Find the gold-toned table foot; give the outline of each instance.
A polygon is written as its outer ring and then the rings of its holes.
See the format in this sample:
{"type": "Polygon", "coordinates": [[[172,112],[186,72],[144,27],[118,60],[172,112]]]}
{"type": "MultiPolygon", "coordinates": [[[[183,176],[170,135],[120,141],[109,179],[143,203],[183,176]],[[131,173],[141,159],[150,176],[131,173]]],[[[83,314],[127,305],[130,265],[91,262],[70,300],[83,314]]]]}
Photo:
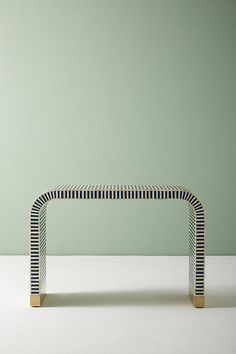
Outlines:
{"type": "Polygon", "coordinates": [[[194,296],[192,295],[190,296],[194,306],[197,308],[204,308],[205,306],[205,297],[203,296],[194,296]]]}
{"type": "Polygon", "coordinates": [[[30,305],[33,307],[40,307],[42,304],[43,300],[45,296],[45,294],[41,294],[39,295],[30,295],[30,305]]]}

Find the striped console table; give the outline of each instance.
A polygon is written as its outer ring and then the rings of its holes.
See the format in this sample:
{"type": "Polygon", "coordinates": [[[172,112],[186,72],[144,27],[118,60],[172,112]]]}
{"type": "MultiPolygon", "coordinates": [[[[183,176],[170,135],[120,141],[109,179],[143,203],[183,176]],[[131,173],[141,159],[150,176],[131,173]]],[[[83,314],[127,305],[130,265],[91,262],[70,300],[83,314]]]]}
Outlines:
{"type": "Polygon", "coordinates": [[[194,194],[184,187],[172,185],[65,185],[55,187],[40,195],[34,202],[31,208],[30,213],[30,277],[31,287],[30,302],[31,306],[41,306],[43,298],[46,292],[46,208],[49,201],[53,199],[76,199],[80,200],[87,199],[132,199],[136,200],[151,199],[177,199],[184,200],[188,203],[189,209],[189,288],[190,296],[195,307],[204,307],[204,280],[205,244],[204,240],[205,230],[205,219],[203,205],[194,194]]]}

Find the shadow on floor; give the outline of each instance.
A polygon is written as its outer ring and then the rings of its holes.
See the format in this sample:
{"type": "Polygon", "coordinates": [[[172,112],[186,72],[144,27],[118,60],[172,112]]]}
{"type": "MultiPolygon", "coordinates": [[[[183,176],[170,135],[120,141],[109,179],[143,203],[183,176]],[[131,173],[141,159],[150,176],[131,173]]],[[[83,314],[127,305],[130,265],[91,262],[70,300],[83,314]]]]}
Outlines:
{"type": "Polygon", "coordinates": [[[220,293],[218,292],[206,295],[206,307],[209,308],[235,308],[236,306],[236,292],[231,292],[225,291],[224,293],[220,293]]]}
{"type": "MultiPolygon", "coordinates": [[[[138,290],[136,291],[112,291],[90,292],[60,293],[48,293],[43,302],[43,307],[58,307],[89,306],[135,306],[137,305],[142,306],[165,305],[169,306],[174,305],[192,305],[189,297],[186,293],[176,292],[163,292],[155,290],[138,290]]],[[[205,300],[206,304],[205,305],[206,308],[236,308],[236,293],[227,292],[223,293],[219,293],[207,294],[205,300]]]]}
{"type": "Polygon", "coordinates": [[[180,304],[189,306],[190,302],[189,296],[185,293],[172,293],[162,292],[151,290],[140,290],[138,291],[112,291],[102,292],[64,293],[51,293],[47,294],[43,302],[43,307],[59,307],[82,306],[128,306],[137,305],[141,306],[164,305],[175,305],[180,304]]]}

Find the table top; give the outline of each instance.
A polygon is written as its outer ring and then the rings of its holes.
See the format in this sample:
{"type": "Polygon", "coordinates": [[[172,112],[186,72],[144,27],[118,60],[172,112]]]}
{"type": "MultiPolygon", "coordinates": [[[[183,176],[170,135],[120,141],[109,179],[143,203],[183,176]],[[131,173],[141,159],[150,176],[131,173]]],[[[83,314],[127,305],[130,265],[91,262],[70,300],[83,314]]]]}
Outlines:
{"type": "Polygon", "coordinates": [[[191,191],[182,186],[174,185],[138,185],[134,184],[136,185],[58,185],[53,187],[46,191],[100,191],[186,191],[190,192],[191,191]]]}

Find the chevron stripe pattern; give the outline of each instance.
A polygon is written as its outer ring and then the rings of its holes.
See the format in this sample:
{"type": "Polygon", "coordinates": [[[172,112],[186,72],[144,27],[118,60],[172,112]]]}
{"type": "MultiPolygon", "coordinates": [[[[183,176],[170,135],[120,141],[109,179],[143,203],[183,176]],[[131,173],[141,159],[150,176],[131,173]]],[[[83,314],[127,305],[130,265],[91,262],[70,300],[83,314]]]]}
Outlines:
{"type": "Polygon", "coordinates": [[[187,189],[183,187],[174,185],[59,185],[49,190],[38,197],[34,202],[31,208],[30,215],[30,275],[31,295],[40,295],[46,293],[46,211],[47,203],[53,199],[115,199],[113,200],[122,199],[180,199],[185,200],[189,206],[189,283],[190,295],[194,297],[204,296],[204,274],[205,252],[205,218],[203,205],[195,195],[187,189]]]}

